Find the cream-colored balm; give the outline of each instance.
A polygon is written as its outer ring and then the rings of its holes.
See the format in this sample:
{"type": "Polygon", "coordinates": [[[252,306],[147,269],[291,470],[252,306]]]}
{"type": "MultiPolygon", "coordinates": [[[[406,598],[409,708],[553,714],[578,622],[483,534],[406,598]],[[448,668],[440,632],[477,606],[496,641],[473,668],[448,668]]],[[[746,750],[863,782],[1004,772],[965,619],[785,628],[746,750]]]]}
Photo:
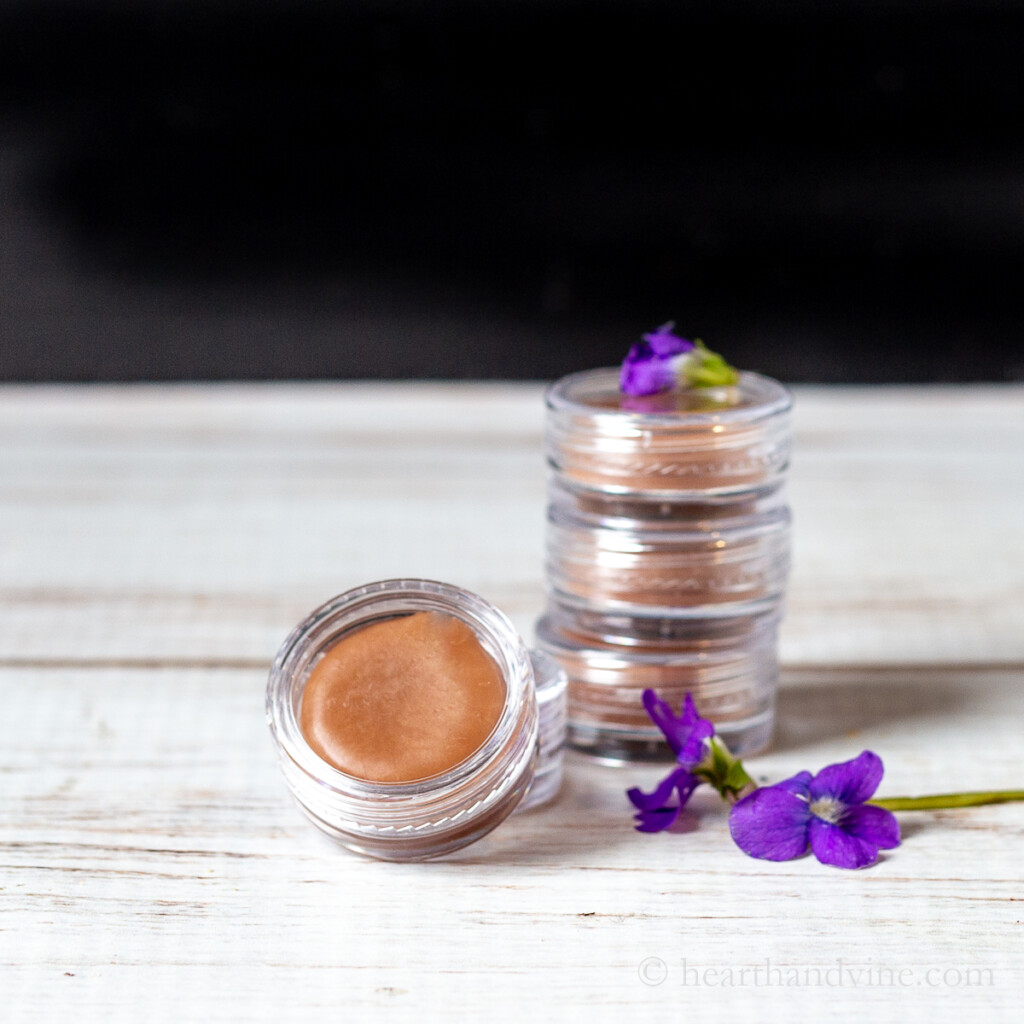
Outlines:
{"type": "Polygon", "coordinates": [[[326,650],[309,676],[301,702],[300,728],[308,744],[319,757],[350,776],[376,782],[410,782],[438,775],[459,764],[482,746],[501,717],[506,695],[505,682],[496,663],[483,647],[473,629],[458,618],[438,612],[426,611],[373,623],[343,636],[326,650]]]}

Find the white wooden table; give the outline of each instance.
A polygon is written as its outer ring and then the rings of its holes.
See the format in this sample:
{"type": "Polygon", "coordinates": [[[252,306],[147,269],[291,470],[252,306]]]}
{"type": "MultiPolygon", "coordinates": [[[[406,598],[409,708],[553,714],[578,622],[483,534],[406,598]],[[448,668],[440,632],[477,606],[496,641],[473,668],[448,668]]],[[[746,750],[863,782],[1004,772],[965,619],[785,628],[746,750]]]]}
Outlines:
{"type": "MultiPolygon", "coordinates": [[[[1012,1019],[1024,993],[1024,805],[903,816],[905,844],[864,873],[837,872],[808,859],[778,865],[749,860],[730,844],[723,810],[705,793],[694,797],[695,831],[651,836],[633,832],[624,788],[654,781],[658,768],[608,769],[572,757],[558,804],[514,819],[449,862],[405,866],[359,859],[329,844],[293,808],[274,761],[262,709],[267,665],[288,628],[320,601],[355,584],[398,575],[442,578],[474,589],[504,608],[527,635],[542,606],[543,464],[540,386],[267,385],[263,386],[0,388],[0,1021],[209,1021],[313,1019],[535,1019],[792,1021],[853,1018],[951,1021],[1012,1019]]],[[[880,795],[1024,785],[1024,388],[798,390],[794,485],[796,560],[781,651],[784,667],[777,746],[747,767],[773,781],[875,748],[888,768],[880,795]]]]}

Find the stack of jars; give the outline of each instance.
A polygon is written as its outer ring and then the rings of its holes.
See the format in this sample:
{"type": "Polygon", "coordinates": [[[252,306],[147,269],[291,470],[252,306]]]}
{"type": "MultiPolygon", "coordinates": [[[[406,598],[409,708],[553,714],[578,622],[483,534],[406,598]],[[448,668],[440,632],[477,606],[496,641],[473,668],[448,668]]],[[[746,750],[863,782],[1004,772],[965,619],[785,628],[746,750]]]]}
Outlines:
{"type": "Polygon", "coordinates": [[[744,372],[735,387],[632,398],[619,394],[617,370],[603,369],[570,375],[553,384],[547,395],[546,452],[550,468],[546,555],[549,605],[537,626],[537,645],[561,663],[569,679],[569,743],[610,761],[665,756],[664,738],[644,712],[640,695],[649,687],[678,709],[687,691],[737,755],[764,748],[772,732],[777,674],[776,643],[790,558],[790,516],[784,486],[791,442],[790,397],[778,381],[744,372]]]}

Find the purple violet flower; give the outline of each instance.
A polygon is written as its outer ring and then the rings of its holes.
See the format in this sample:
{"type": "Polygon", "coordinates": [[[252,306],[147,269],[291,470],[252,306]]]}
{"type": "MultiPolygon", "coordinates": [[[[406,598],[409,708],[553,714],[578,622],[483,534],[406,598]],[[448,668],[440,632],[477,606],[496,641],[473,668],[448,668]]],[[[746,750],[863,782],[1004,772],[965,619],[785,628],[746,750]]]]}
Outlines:
{"type": "Polygon", "coordinates": [[[805,771],[775,785],[760,788],[739,800],[731,809],[729,825],[733,839],[744,852],[755,858],[777,861],[789,860],[803,855],[810,849],[821,863],[844,868],[861,868],[875,863],[880,849],[892,849],[900,844],[900,830],[895,817],[889,810],[867,804],[881,781],[884,769],[881,759],[871,751],[865,751],[851,761],[828,766],[815,776],[805,771]]]}
{"type": "Polygon", "coordinates": [[[642,339],[631,347],[622,365],[620,376],[620,389],[626,396],[639,397],[670,391],[680,385],[693,388],[728,387],[735,385],[739,379],[737,371],[726,362],[722,356],[709,350],[699,339],[692,341],[673,334],[674,322],[668,322],[650,333],[642,335],[642,339]]]}
{"type": "Polygon", "coordinates": [[[699,716],[691,695],[687,693],[680,716],[675,715],[670,705],[649,689],[644,691],[642,699],[645,710],[664,735],[676,757],[676,766],[650,794],[634,787],[627,791],[627,796],[639,812],[635,816],[637,830],[643,832],[656,832],[670,827],[676,820],[694,790],[705,780],[693,772],[704,758],[708,743],[714,732],[713,724],[699,716]],[[673,793],[678,794],[675,802],[669,803],[673,793]]]}
{"type": "Polygon", "coordinates": [[[694,343],[671,333],[675,322],[668,322],[653,332],[642,335],[642,339],[631,347],[622,365],[620,377],[620,388],[623,393],[634,396],[645,396],[670,390],[676,386],[679,374],[679,358],[695,348],[694,343]]]}

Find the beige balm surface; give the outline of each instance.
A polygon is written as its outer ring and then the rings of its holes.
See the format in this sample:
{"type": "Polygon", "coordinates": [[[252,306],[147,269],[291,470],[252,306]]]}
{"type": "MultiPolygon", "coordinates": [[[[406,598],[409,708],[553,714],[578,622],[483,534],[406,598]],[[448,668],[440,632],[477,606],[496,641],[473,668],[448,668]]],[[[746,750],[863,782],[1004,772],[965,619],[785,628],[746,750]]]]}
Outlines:
{"type": "Polygon", "coordinates": [[[434,776],[455,766],[479,748],[497,724],[505,699],[505,683],[493,658],[485,651],[471,628],[459,619],[433,610],[371,624],[344,637],[327,649],[311,673],[303,695],[300,719],[302,732],[311,748],[330,765],[354,777],[381,782],[409,782],[434,776]]]}

